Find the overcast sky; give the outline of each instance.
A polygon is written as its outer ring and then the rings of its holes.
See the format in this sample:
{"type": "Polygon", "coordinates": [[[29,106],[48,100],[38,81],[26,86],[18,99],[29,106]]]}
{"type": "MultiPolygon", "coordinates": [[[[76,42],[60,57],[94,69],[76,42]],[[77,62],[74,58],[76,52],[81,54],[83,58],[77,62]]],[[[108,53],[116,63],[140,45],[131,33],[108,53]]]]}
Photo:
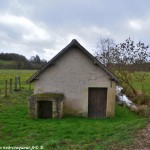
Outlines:
{"type": "Polygon", "coordinates": [[[16,53],[21,54],[27,57],[28,59],[32,56],[38,54],[40,58],[48,60],[54,56],[58,52],[68,44],[72,39],[76,39],[88,50],[89,50],[92,54],[94,50],[99,37],[104,37],[109,36],[113,38],[116,42],[122,42],[130,36],[133,40],[137,41],[141,40],[147,44],[150,44],[150,0],[0,0],[0,52],[9,53],[16,53]]]}

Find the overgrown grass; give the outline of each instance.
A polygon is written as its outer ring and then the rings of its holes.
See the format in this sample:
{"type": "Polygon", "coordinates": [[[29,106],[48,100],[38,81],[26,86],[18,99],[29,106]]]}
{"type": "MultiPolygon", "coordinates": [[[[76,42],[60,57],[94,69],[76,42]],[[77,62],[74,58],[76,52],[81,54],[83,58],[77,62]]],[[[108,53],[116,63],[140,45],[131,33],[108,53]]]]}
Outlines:
{"type": "Polygon", "coordinates": [[[66,116],[62,119],[37,119],[33,120],[28,117],[28,104],[27,106],[28,97],[33,91],[23,90],[20,92],[15,92],[8,96],[10,97],[5,98],[1,96],[0,99],[0,146],[44,146],[44,150],[55,149],[63,150],[70,149],[99,149],[103,150],[108,149],[119,149],[123,146],[127,146],[132,143],[134,138],[134,134],[138,129],[143,127],[148,119],[138,117],[137,115],[131,112],[126,108],[121,107],[117,106],[116,113],[116,117],[112,118],[102,119],[89,119],[80,117],[66,116]]]}

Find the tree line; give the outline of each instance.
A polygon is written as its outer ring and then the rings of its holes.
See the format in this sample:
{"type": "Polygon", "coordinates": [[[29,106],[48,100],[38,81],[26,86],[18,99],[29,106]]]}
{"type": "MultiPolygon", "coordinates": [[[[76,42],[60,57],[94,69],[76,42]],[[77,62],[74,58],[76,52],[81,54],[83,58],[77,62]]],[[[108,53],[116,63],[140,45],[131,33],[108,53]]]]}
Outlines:
{"type": "Polygon", "coordinates": [[[35,56],[33,56],[28,60],[25,56],[13,53],[0,53],[0,69],[39,69],[47,63],[47,61],[43,59],[39,59],[41,58],[37,55],[35,56]]]}

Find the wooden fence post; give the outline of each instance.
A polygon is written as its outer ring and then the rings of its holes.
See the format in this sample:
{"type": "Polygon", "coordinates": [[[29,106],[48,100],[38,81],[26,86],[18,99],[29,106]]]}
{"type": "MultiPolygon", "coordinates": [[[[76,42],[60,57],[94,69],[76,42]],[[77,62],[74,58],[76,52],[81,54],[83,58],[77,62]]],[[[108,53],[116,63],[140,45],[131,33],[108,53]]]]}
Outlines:
{"type": "Polygon", "coordinates": [[[19,90],[20,92],[21,88],[21,84],[20,77],[18,77],[19,90]]]}
{"type": "Polygon", "coordinates": [[[12,93],[12,79],[10,79],[10,93],[12,93]]]}
{"type": "Polygon", "coordinates": [[[6,79],[5,81],[5,97],[7,97],[7,83],[8,83],[6,79]]]}
{"type": "Polygon", "coordinates": [[[20,91],[21,90],[21,86],[20,77],[15,77],[15,86],[14,91],[20,91]]]}
{"type": "Polygon", "coordinates": [[[15,87],[14,91],[18,91],[18,77],[15,77],[15,87]]]}

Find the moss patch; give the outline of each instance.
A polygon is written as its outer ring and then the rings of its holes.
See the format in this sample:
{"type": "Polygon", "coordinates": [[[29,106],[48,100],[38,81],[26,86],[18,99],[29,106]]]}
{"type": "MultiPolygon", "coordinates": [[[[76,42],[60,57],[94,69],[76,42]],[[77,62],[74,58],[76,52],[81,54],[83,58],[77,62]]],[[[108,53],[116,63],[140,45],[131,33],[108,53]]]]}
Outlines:
{"type": "Polygon", "coordinates": [[[63,99],[64,95],[61,93],[44,93],[40,94],[35,94],[31,96],[39,98],[44,97],[57,99],[63,99]]]}

